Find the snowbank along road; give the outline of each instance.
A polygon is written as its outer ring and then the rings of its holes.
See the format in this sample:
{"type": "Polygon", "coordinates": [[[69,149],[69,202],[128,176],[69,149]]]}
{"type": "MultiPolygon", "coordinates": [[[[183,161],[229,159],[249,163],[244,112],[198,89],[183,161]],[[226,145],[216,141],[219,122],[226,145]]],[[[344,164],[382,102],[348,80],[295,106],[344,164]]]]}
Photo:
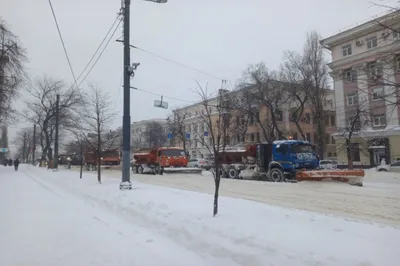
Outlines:
{"type": "Polygon", "coordinates": [[[9,168],[0,171],[0,209],[2,225],[0,229],[0,265],[28,266],[35,265],[82,266],[86,265],[107,266],[171,265],[178,266],[204,265],[227,266],[244,265],[248,266],[283,265],[304,266],[315,265],[338,266],[398,266],[398,242],[400,230],[387,226],[362,223],[303,211],[290,210],[252,201],[221,197],[220,202],[220,216],[211,217],[212,197],[206,194],[149,185],[133,182],[134,191],[118,191],[119,180],[103,177],[103,184],[97,184],[95,175],[86,173],[81,181],[76,172],[66,171],[53,172],[23,165],[20,172],[15,172],[9,168]]]}
{"type": "MultiPolygon", "coordinates": [[[[289,183],[275,183],[255,181],[224,179],[221,182],[220,195],[224,196],[240,198],[257,201],[279,206],[342,216],[362,220],[382,223],[400,227],[400,175],[396,173],[385,173],[368,170],[364,182],[364,187],[351,186],[345,183],[325,182],[300,182],[295,184],[289,183]]],[[[144,183],[212,194],[214,189],[213,180],[211,173],[204,170],[202,175],[188,174],[179,174],[149,175],[131,174],[132,179],[144,183]]],[[[120,178],[122,172],[111,170],[104,170],[108,175],[120,178]]]]}

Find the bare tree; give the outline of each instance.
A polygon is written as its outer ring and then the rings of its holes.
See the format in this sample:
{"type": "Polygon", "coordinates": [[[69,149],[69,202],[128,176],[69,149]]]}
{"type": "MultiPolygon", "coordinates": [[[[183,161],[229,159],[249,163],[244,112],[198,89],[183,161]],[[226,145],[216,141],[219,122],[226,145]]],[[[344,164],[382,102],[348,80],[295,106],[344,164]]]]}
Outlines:
{"type": "Polygon", "coordinates": [[[244,74],[239,84],[239,88],[248,88],[252,92],[250,100],[251,101],[255,100],[259,102],[260,106],[265,106],[267,109],[267,117],[266,121],[258,121],[259,125],[262,130],[265,139],[269,142],[271,142],[276,139],[280,139],[284,138],[284,135],[278,124],[283,118],[283,114],[282,110],[288,99],[284,97],[284,84],[278,81],[277,74],[276,72],[270,72],[264,63],[259,63],[254,65],[250,65],[244,74]]]}
{"type": "MultiPolygon", "coordinates": [[[[31,128],[24,128],[17,132],[12,142],[12,143],[16,148],[17,149],[16,153],[16,157],[21,158],[21,162],[26,163],[32,155],[34,143],[33,140],[33,129],[31,128]]],[[[38,139],[37,138],[36,143],[34,144],[38,144],[38,139]]]]}
{"type": "Polygon", "coordinates": [[[172,135],[172,143],[174,146],[176,141],[181,142],[186,153],[187,149],[186,144],[187,144],[186,135],[186,124],[185,126],[186,118],[186,114],[181,114],[178,112],[174,112],[168,119],[168,128],[169,128],[172,135]]]}
{"type": "Polygon", "coordinates": [[[5,122],[5,120],[15,118],[15,113],[11,105],[16,96],[18,96],[17,89],[21,84],[25,76],[23,64],[27,59],[25,49],[23,49],[17,36],[10,31],[5,21],[0,18],[0,123],[5,122]]]}
{"type": "MultiPolygon", "coordinates": [[[[296,52],[287,51],[284,55],[284,61],[281,66],[280,73],[279,77],[281,81],[285,83],[285,91],[290,100],[289,103],[289,107],[291,112],[290,117],[291,122],[295,123],[297,129],[301,136],[303,140],[307,140],[300,123],[303,119],[303,115],[309,101],[309,93],[306,93],[306,88],[310,87],[311,83],[310,81],[311,77],[311,73],[307,69],[306,62],[300,54],[296,52]]],[[[312,119],[306,117],[305,119],[312,119]]]]}
{"type": "Polygon", "coordinates": [[[346,124],[344,128],[338,128],[338,130],[337,135],[340,136],[345,139],[345,142],[343,146],[338,149],[339,150],[346,150],[348,165],[348,169],[353,169],[354,165],[353,166],[354,158],[354,153],[356,149],[356,144],[353,143],[353,139],[355,135],[358,135],[361,129],[361,119],[362,111],[358,108],[351,114],[347,115],[348,119],[346,120],[346,124]]]}
{"type": "Polygon", "coordinates": [[[107,140],[102,137],[110,130],[110,125],[112,120],[115,116],[115,113],[111,111],[111,105],[110,98],[108,94],[101,91],[102,90],[94,85],[90,85],[91,92],[88,96],[87,103],[88,108],[85,107],[85,111],[83,117],[83,124],[86,132],[85,137],[91,150],[94,152],[96,158],[97,166],[97,172],[98,182],[101,183],[101,151],[107,140]]]}
{"type": "Polygon", "coordinates": [[[167,136],[165,131],[165,127],[159,122],[155,121],[151,121],[146,124],[146,132],[147,138],[149,143],[148,144],[150,148],[157,147],[159,147],[165,144],[167,140],[167,136]]]}
{"type": "Polygon", "coordinates": [[[60,124],[62,125],[64,121],[68,121],[74,107],[79,106],[77,105],[83,101],[76,90],[66,87],[63,81],[49,78],[45,76],[41,79],[37,79],[36,82],[27,87],[27,93],[31,96],[31,100],[26,101],[27,109],[24,111],[24,115],[27,120],[38,125],[39,129],[39,138],[42,151],[42,159],[43,161],[47,156],[48,160],[53,160],[52,147],[55,131],[56,105],[56,94],[60,95],[59,111],[60,115],[60,124]]]}
{"type": "Polygon", "coordinates": [[[212,156],[214,161],[215,169],[213,172],[215,186],[213,208],[213,214],[214,216],[218,214],[218,202],[220,183],[222,173],[222,169],[221,153],[225,152],[226,141],[229,136],[230,128],[228,108],[223,104],[229,102],[224,93],[221,89],[216,99],[213,99],[209,94],[207,90],[202,88],[199,83],[197,83],[198,87],[197,92],[201,99],[202,112],[199,111],[200,121],[204,126],[204,132],[202,132],[193,136],[193,140],[200,142],[205,147],[206,147],[212,156]]]}
{"type": "Polygon", "coordinates": [[[266,136],[269,134],[265,133],[270,131],[266,128],[266,124],[261,122],[259,118],[261,104],[259,99],[254,96],[254,88],[247,88],[245,87],[224,96],[229,99],[229,104],[228,108],[230,113],[232,117],[236,118],[232,121],[233,125],[230,129],[232,133],[232,137],[235,138],[237,143],[241,143],[245,141],[245,137],[250,126],[255,124],[259,124],[259,127],[262,129],[266,136]]]}
{"type": "Polygon", "coordinates": [[[325,146],[325,127],[324,120],[325,122],[324,100],[326,96],[326,89],[328,88],[329,74],[329,69],[323,53],[323,48],[319,41],[321,40],[320,36],[317,32],[313,31],[307,34],[307,38],[303,52],[300,56],[296,56],[297,59],[294,62],[300,77],[305,78],[301,84],[310,104],[312,114],[316,127],[316,141],[318,153],[321,159],[323,158],[325,146]]]}

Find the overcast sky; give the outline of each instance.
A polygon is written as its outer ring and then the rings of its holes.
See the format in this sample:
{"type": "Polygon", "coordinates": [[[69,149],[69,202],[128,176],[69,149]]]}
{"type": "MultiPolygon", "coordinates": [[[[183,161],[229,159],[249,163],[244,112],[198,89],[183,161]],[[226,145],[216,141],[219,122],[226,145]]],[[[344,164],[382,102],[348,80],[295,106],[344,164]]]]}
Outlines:
{"type": "MultiPolygon", "coordinates": [[[[159,4],[137,0],[131,0],[131,43],[152,52],[227,80],[228,88],[232,88],[248,64],[264,61],[270,69],[278,68],[284,50],[301,50],[307,31],[317,30],[324,38],[383,13],[385,9],[375,6],[369,0],[278,0],[170,0],[165,4],[159,4]]],[[[47,0],[0,0],[1,15],[13,32],[18,35],[27,52],[30,61],[27,65],[27,71],[32,78],[45,74],[72,83],[73,79],[66,60],[48,2],[47,0]]],[[[64,40],[76,75],[80,73],[109,29],[121,6],[121,0],[52,0],[64,40]]],[[[196,87],[194,79],[214,90],[221,86],[221,80],[182,67],[137,50],[131,50],[132,61],[141,63],[131,84],[141,89],[188,101],[196,101],[196,96],[191,89],[196,87]]],[[[114,41],[122,35],[122,25],[86,81],[96,83],[111,95],[115,110],[122,115],[122,44],[114,41]]],[[[132,122],[145,119],[168,116],[174,107],[185,105],[185,102],[167,99],[170,109],[166,110],[153,107],[153,101],[160,97],[139,91],[132,91],[131,100],[131,110],[132,122]]],[[[24,124],[10,127],[10,140],[18,128],[28,126],[24,124]]],[[[119,115],[114,122],[115,128],[121,125],[122,119],[119,115]]],[[[23,109],[23,104],[17,104],[18,109],[23,109]]],[[[387,5],[397,2],[388,0],[387,5]]]]}

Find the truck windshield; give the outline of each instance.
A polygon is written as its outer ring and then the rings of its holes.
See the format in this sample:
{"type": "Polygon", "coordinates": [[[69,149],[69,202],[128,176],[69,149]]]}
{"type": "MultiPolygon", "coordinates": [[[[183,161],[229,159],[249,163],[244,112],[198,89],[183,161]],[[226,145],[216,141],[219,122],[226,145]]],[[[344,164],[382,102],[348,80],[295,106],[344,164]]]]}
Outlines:
{"type": "Polygon", "coordinates": [[[166,156],[185,156],[185,152],[184,150],[176,149],[169,149],[167,150],[163,150],[161,151],[161,155],[166,156]]]}
{"type": "Polygon", "coordinates": [[[298,145],[293,145],[293,152],[296,153],[312,153],[313,151],[312,147],[311,145],[303,144],[296,144],[298,145]]]}
{"type": "Polygon", "coordinates": [[[102,153],[102,157],[118,157],[120,156],[118,151],[103,151],[102,153]]]}

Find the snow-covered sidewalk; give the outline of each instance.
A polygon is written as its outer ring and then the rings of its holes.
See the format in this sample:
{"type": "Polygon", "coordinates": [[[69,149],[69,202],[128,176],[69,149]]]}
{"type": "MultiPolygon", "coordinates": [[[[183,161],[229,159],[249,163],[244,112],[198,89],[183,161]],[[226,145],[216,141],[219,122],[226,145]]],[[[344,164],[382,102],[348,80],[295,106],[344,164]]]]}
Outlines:
{"type": "Polygon", "coordinates": [[[114,178],[104,178],[103,184],[97,184],[95,176],[87,173],[82,181],[76,172],[66,171],[52,172],[29,166],[21,166],[20,172],[15,172],[10,168],[0,168],[0,211],[1,215],[0,244],[0,265],[22,266],[27,265],[75,265],[111,265],[115,266],[126,265],[219,265],[244,265],[248,266],[269,265],[285,266],[308,265],[360,265],[393,266],[398,265],[397,254],[400,236],[400,230],[382,225],[357,222],[303,211],[296,211],[245,200],[228,198],[220,198],[220,216],[212,217],[212,199],[211,195],[138,183],[133,183],[134,191],[118,191],[119,181],[114,178]]]}

